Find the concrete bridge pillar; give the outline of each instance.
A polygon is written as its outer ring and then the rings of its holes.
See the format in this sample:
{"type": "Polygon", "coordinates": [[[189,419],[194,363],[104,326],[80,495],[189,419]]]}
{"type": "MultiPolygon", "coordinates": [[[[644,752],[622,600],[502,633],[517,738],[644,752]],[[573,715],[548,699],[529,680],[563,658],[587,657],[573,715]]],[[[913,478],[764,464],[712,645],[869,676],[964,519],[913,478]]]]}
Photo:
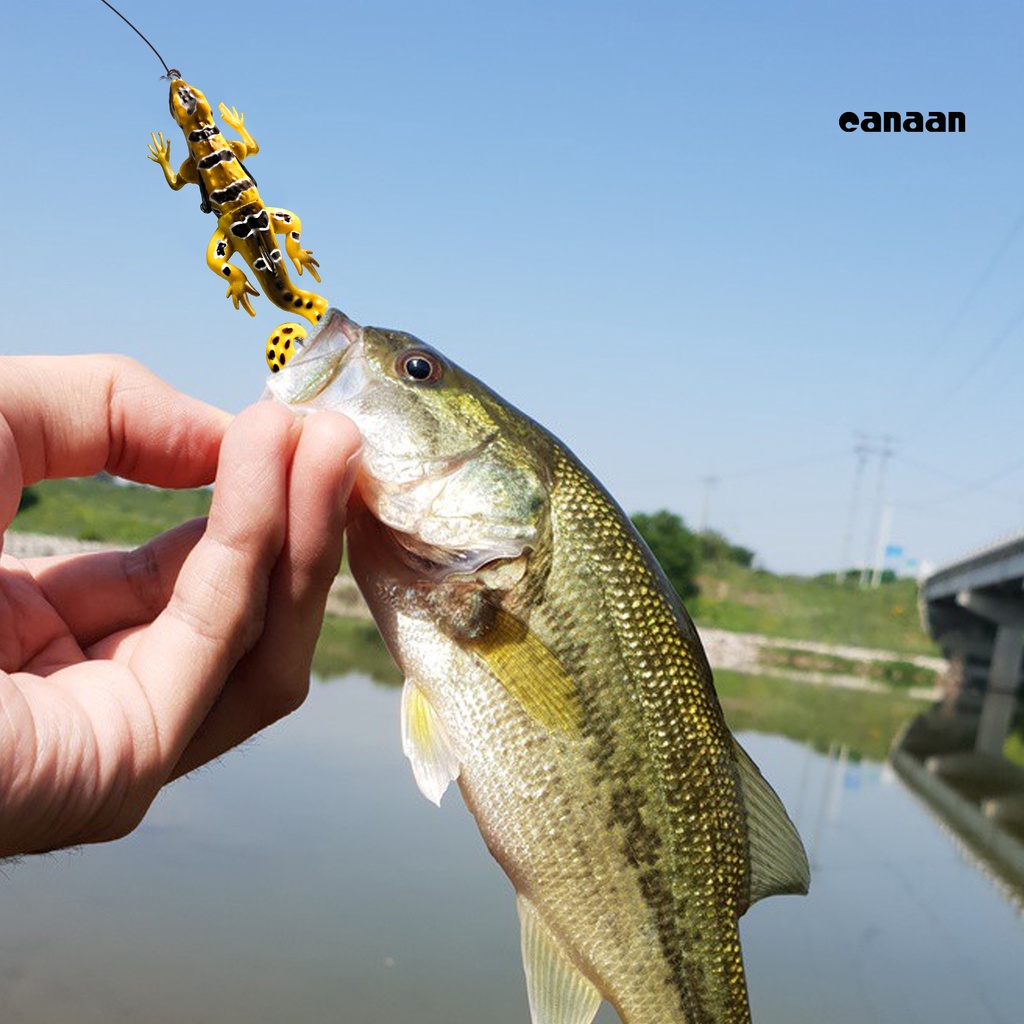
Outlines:
{"type": "Polygon", "coordinates": [[[1016,697],[1024,654],[1024,600],[999,598],[966,590],[957,595],[957,603],[996,624],[996,635],[975,749],[979,753],[1001,756],[1016,708],[1016,697]]]}

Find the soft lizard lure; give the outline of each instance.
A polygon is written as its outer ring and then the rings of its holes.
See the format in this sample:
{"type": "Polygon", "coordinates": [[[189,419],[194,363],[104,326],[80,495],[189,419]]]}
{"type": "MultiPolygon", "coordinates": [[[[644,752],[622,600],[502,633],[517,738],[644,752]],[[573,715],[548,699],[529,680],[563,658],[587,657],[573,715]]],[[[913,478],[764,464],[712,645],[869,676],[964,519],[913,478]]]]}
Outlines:
{"type": "MultiPolygon", "coordinates": [[[[148,44],[162,64],[170,83],[169,110],[187,140],[188,156],[175,173],[170,162],[170,143],[161,132],[153,133],[149,158],[160,165],[170,188],[177,190],[190,183],[200,186],[202,212],[216,214],[218,223],[205,254],[211,270],[228,283],[227,295],[235,306],[255,317],[250,297],[260,295],[243,272],[228,261],[235,252],[240,252],[273,304],[317,324],[328,307],[326,298],[297,287],[289,278],[276,235],[285,237],[285,250],[301,276],[305,269],[319,283],[318,262],[301,245],[301,220],[287,209],[266,207],[243,160],[259,152],[258,144],[246,128],[243,115],[221,103],[219,109],[224,122],[238,133],[241,141],[228,141],[222,134],[204,94],[183,80],[179,71],[170,68],[150,41],[107,0],[100,0],[148,44]]],[[[306,329],[296,322],[280,325],[269,337],[265,355],[272,371],[279,372],[306,336],[306,329]]]]}
{"type": "MultiPolygon", "coordinates": [[[[240,135],[240,141],[227,141],[214,120],[212,110],[204,94],[171,71],[170,112],[185,136],[189,156],[175,173],[170,162],[170,142],[160,133],[153,133],[149,159],[160,164],[169,186],[176,191],[188,183],[199,185],[202,211],[216,214],[218,221],[205,255],[210,269],[228,282],[227,294],[235,307],[256,315],[249,297],[259,295],[242,270],[228,262],[235,251],[240,253],[273,303],[316,324],[329,306],[324,297],[297,287],[289,278],[276,236],[284,236],[286,252],[301,276],[305,268],[318,283],[318,263],[301,244],[301,220],[286,209],[266,207],[242,161],[260,151],[257,143],[244,125],[244,115],[222,103],[218,106],[223,120],[240,135]]],[[[273,371],[281,369],[306,333],[299,324],[284,324],[273,332],[267,344],[267,361],[273,371]]]]}

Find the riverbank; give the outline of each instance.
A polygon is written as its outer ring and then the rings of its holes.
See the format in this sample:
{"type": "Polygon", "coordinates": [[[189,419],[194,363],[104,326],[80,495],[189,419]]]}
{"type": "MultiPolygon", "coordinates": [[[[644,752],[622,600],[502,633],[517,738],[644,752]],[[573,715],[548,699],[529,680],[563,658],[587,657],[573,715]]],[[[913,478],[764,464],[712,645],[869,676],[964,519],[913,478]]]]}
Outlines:
{"type": "MultiPolygon", "coordinates": [[[[45,534],[7,531],[4,535],[3,553],[21,559],[114,550],[129,550],[131,545],[86,540],[45,534]]],[[[343,573],[337,577],[330,591],[328,602],[328,613],[336,616],[371,621],[371,616],[352,577],[343,573]]]]}
{"type": "MultiPolygon", "coordinates": [[[[802,683],[881,693],[897,691],[917,700],[935,700],[940,695],[938,681],[946,666],[944,659],[926,655],[912,655],[875,648],[729,630],[699,621],[698,628],[710,663],[715,671],[729,671],[802,683]]],[[[104,550],[123,549],[127,546],[44,534],[7,531],[4,537],[4,553],[21,558],[39,557],[104,550]]],[[[369,624],[372,618],[351,575],[340,573],[332,587],[328,602],[328,615],[369,624]]],[[[350,638],[354,633],[336,629],[331,632],[350,638]]],[[[360,643],[367,642],[357,627],[360,643]]]]}
{"type": "MultiPolygon", "coordinates": [[[[870,648],[731,631],[697,623],[715,675],[716,688],[732,729],[774,732],[825,751],[834,742],[846,747],[850,756],[884,761],[894,737],[908,720],[921,713],[937,695],[935,683],[945,665],[940,659],[870,648]],[[911,685],[926,672],[929,685],[911,685]]],[[[383,685],[400,685],[402,676],[391,659],[352,577],[343,572],[334,583],[314,660],[314,674],[324,681],[354,672],[367,675],[383,685]]],[[[25,558],[112,549],[118,546],[39,534],[7,533],[4,539],[5,553],[25,558]]]]}
{"type": "Polygon", "coordinates": [[[901,653],[849,645],[829,644],[749,633],[740,633],[702,625],[698,621],[698,629],[711,665],[716,672],[721,669],[811,684],[818,684],[883,693],[898,689],[908,696],[921,700],[937,700],[941,695],[939,680],[948,667],[944,659],[925,655],[907,656],[901,653]]]}

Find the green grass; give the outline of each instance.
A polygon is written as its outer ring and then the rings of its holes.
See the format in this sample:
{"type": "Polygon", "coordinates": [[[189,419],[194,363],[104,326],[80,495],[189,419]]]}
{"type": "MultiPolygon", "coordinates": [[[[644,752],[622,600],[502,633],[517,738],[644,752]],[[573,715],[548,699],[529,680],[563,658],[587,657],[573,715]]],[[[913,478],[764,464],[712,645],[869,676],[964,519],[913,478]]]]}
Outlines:
{"type": "MultiPolygon", "coordinates": [[[[912,580],[898,580],[866,592],[849,583],[839,587],[832,578],[776,576],[728,562],[708,562],[700,578],[701,595],[689,604],[697,624],[785,638],[880,648],[908,655],[939,653],[918,620],[916,586],[912,580]]],[[[102,478],[44,481],[30,488],[29,500],[14,521],[12,529],[134,544],[190,518],[206,514],[211,496],[208,490],[168,491],[136,486],[117,486],[102,478]]]]}
{"type": "Polygon", "coordinates": [[[138,544],[167,529],[194,517],[206,515],[212,494],[206,489],[170,491],[134,485],[120,486],[103,477],[42,481],[29,488],[27,500],[11,525],[14,531],[44,533],[77,538],[128,544],[138,544]]]}
{"type": "Polygon", "coordinates": [[[935,686],[936,671],[905,661],[862,661],[795,648],[781,647],[763,647],[758,653],[758,663],[765,668],[782,668],[800,671],[859,677],[871,682],[881,683],[896,689],[922,688],[935,686]]]}
{"type": "Polygon", "coordinates": [[[716,675],[716,685],[726,718],[732,730],[780,734],[823,750],[833,743],[846,744],[852,755],[883,761],[897,733],[907,721],[924,711],[930,704],[901,695],[809,685],[720,670],[716,675]]]}
{"type": "Polygon", "coordinates": [[[698,625],[793,639],[876,648],[911,655],[940,653],[920,624],[917,608],[917,587],[913,580],[902,579],[887,583],[874,590],[860,590],[853,582],[838,586],[832,577],[811,578],[774,575],[728,563],[716,563],[706,566],[699,579],[701,594],[690,605],[690,611],[698,625]]]}

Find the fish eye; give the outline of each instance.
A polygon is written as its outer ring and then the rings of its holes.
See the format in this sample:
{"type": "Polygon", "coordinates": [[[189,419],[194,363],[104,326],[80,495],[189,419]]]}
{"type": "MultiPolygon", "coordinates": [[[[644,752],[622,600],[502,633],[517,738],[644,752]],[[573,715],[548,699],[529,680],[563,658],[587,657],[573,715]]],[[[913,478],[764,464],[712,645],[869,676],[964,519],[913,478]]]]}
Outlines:
{"type": "Polygon", "coordinates": [[[432,353],[420,350],[416,350],[399,355],[397,367],[401,376],[416,383],[431,384],[436,383],[442,376],[442,366],[437,356],[432,353]]]}

